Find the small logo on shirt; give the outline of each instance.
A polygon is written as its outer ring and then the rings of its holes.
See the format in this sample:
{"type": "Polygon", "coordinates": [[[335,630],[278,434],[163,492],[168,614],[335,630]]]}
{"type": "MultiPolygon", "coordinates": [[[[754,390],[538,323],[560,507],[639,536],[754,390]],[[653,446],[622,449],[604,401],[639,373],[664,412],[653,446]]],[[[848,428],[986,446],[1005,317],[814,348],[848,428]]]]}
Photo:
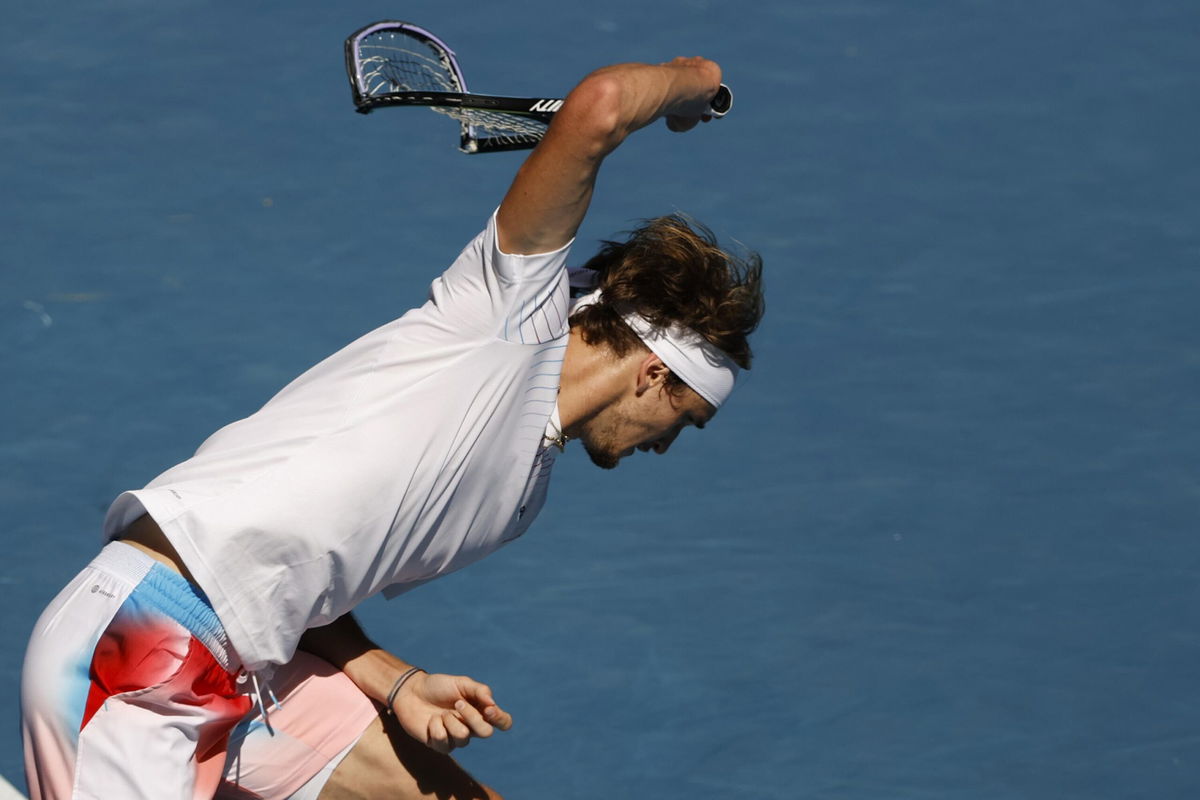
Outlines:
{"type": "Polygon", "coordinates": [[[106,591],[101,589],[98,584],[91,587],[91,593],[96,594],[98,593],[106,597],[111,598],[115,598],[115,594],[106,591]]]}

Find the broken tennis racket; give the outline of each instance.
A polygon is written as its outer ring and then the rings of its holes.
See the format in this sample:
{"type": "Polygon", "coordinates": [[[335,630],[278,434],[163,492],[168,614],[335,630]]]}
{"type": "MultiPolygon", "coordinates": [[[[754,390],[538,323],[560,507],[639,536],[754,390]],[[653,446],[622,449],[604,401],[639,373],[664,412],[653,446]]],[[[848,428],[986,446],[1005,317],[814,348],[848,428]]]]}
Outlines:
{"type": "MultiPolygon", "coordinates": [[[[380,21],[364,27],[347,38],[345,45],[346,66],[357,112],[366,113],[385,106],[425,106],[456,119],[460,125],[460,149],[469,154],[532,148],[542,139],[553,116],[562,106],[562,98],[523,98],[469,93],[454,52],[434,34],[415,25],[397,21],[380,21]]],[[[711,116],[724,116],[732,106],[732,93],[723,83],[711,104],[711,116]]]]}

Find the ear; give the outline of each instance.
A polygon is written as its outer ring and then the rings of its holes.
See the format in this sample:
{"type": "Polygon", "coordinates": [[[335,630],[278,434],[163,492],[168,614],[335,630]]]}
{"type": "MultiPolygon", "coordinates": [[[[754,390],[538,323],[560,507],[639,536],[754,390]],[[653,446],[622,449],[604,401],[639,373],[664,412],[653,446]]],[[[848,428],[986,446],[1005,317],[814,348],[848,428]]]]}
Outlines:
{"type": "Polygon", "coordinates": [[[638,366],[636,395],[640,396],[653,387],[665,385],[666,377],[670,374],[670,370],[655,353],[649,352],[641,361],[638,366]]]}

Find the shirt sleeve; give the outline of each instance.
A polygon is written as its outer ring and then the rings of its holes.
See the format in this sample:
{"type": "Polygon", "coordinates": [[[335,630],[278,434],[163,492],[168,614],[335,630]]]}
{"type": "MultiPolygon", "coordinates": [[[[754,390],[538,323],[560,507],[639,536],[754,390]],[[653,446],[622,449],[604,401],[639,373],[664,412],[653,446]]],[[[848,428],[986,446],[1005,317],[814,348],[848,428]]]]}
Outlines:
{"type": "Polygon", "coordinates": [[[567,288],[566,260],[573,241],[551,252],[539,254],[510,254],[502,251],[498,243],[496,214],[493,213],[486,227],[462,252],[449,269],[432,283],[426,309],[453,329],[470,330],[516,343],[538,344],[561,335],[566,328],[567,288]]]}

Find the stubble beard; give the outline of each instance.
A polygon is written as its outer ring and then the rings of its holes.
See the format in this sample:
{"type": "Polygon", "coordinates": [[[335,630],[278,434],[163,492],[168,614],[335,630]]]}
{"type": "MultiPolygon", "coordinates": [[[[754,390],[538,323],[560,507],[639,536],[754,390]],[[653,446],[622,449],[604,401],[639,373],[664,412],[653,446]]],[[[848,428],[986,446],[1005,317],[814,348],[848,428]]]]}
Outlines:
{"type": "Polygon", "coordinates": [[[617,467],[621,459],[621,452],[616,449],[615,438],[611,425],[606,425],[601,421],[594,421],[581,432],[579,438],[592,463],[603,469],[611,470],[617,467]]]}
{"type": "Polygon", "coordinates": [[[582,440],[584,448],[593,464],[603,469],[613,469],[618,466],[620,459],[620,455],[593,442],[586,438],[582,440]]]}

